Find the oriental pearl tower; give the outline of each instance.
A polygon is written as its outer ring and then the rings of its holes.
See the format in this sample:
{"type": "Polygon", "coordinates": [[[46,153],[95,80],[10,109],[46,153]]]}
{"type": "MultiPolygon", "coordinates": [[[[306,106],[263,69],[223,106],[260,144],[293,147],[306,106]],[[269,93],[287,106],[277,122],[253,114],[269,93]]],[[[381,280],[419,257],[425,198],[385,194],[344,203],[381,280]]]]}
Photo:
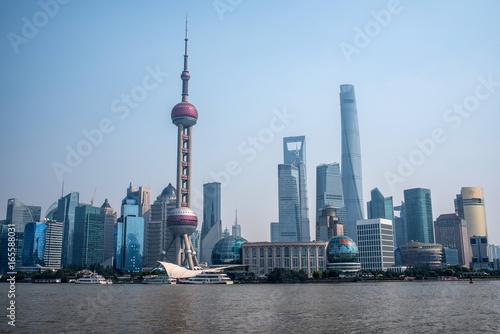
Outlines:
{"type": "Polygon", "coordinates": [[[167,225],[174,236],[175,248],[175,264],[182,265],[188,266],[192,271],[199,264],[192,244],[189,237],[197,228],[198,219],[196,214],[190,207],[191,198],[192,152],[192,140],[193,126],[197,123],[198,113],[194,105],[188,102],[188,83],[190,76],[188,69],[187,39],[187,17],[186,20],[185,47],[184,62],[184,69],[181,74],[181,78],[183,83],[182,90],[182,101],[174,106],[171,113],[172,123],[178,127],[177,166],[177,189],[176,208],[169,212],[167,218],[167,225]],[[184,253],[184,260],[181,254],[184,253]]]}

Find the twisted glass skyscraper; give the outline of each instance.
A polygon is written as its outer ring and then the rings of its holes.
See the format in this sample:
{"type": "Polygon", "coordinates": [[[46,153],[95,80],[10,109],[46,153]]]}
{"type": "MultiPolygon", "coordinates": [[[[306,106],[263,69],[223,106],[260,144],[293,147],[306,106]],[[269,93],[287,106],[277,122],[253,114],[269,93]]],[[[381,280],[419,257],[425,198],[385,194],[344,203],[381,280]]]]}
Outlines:
{"type": "Polygon", "coordinates": [[[355,97],[354,85],[340,85],[340,92],[341,121],[342,143],[342,159],[341,164],[342,182],[344,198],[344,203],[346,210],[346,234],[357,243],[356,221],[364,219],[363,202],[362,177],[362,172],[360,142],[357,112],[355,97]]]}

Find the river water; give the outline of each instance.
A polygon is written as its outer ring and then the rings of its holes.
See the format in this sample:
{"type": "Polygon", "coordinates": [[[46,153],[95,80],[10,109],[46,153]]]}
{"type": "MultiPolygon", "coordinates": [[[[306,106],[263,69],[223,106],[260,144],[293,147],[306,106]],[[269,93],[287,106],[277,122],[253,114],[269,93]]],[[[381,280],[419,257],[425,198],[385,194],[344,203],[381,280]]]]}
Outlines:
{"type": "MultiPolygon", "coordinates": [[[[18,284],[16,294],[16,330],[7,325],[7,318],[3,316],[0,332],[31,333],[207,333],[452,333],[500,332],[500,281],[477,281],[470,285],[468,281],[448,282],[367,282],[328,284],[277,284],[193,285],[130,284],[124,285],[18,284]]],[[[6,295],[7,284],[0,284],[1,295],[6,295]]]]}

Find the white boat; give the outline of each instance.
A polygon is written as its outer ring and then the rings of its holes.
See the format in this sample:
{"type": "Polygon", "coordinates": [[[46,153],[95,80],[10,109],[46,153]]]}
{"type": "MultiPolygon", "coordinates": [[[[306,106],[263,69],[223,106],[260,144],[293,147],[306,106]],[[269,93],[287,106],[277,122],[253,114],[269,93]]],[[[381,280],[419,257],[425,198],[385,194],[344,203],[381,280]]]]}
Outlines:
{"type": "Polygon", "coordinates": [[[203,272],[195,276],[182,279],[183,278],[177,279],[177,284],[233,284],[233,282],[226,274],[222,273],[207,273],[203,272]]]}
{"type": "Polygon", "coordinates": [[[143,280],[142,281],[143,284],[176,284],[176,279],[172,278],[171,277],[170,279],[168,275],[151,275],[147,276],[144,276],[143,280]]]}
{"type": "Polygon", "coordinates": [[[81,278],[78,279],[73,283],[78,284],[112,284],[112,280],[107,280],[101,275],[94,273],[90,273],[92,274],[86,274],[81,278]]]}

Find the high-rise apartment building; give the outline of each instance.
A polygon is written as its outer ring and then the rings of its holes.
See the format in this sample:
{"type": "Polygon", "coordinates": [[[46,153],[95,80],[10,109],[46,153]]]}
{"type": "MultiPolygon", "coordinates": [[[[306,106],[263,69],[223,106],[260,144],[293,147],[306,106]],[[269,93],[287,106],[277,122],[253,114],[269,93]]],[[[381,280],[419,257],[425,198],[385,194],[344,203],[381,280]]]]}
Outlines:
{"type": "Polygon", "coordinates": [[[104,216],[101,212],[101,208],[88,205],[81,205],[75,208],[75,223],[73,247],[73,259],[72,264],[83,266],[87,266],[95,264],[102,264],[103,258],[104,236],[104,216]]]}
{"type": "Polygon", "coordinates": [[[340,85],[340,92],[341,125],[342,153],[341,168],[342,175],[343,197],[346,210],[346,234],[356,242],[357,234],[356,221],[364,219],[363,200],[362,173],[361,153],[358,120],[354,86],[350,85],[340,85]]]}
{"type": "MultiPolygon", "coordinates": [[[[168,212],[176,208],[176,190],[170,183],[162,192],[151,207],[150,214],[150,220],[146,225],[143,268],[154,268],[159,260],[162,260],[164,256],[162,252],[168,248],[169,244],[173,242],[174,236],[167,227],[167,220],[168,212]]],[[[175,249],[171,246],[165,260],[172,262],[175,262],[175,249]]]]}
{"type": "Polygon", "coordinates": [[[418,188],[404,190],[404,196],[406,212],[405,219],[406,219],[407,235],[407,239],[410,241],[420,242],[430,244],[434,244],[434,229],[432,212],[431,193],[430,189],[418,188]]]}
{"type": "Polygon", "coordinates": [[[139,216],[139,201],[135,196],[128,194],[122,202],[121,216],[118,220],[117,225],[117,231],[115,252],[116,256],[116,268],[121,271],[128,272],[139,272],[142,270],[142,266],[144,243],[144,218],[139,216]]]}
{"type": "Polygon", "coordinates": [[[359,252],[359,258],[362,269],[379,270],[386,270],[395,264],[392,220],[376,218],[378,219],[369,219],[357,221],[357,233],[358,240],[357,244],[359,252]]]}
{"type": "Polygon", "coordinates": [[[344,206],[342,182],[340,167],[339,163],[333,163],[331,164],[324,164],[317,166],[316,171],[316,224],[321,214],[321,209],[330,205],[338,208],[336,214],[339,219],[340,223],[345,224],[346,222],[346,212],[344,206]]]}
{"type": "Polygon", "coordinates": [[[63,223],[63,233],[62,256],[61,263],[64,267],[73,263],[73,243],[74,239],[75,219],[75,210],[79,203],[79,192],[72,192],[67,195],[60,198],[58,202],[58,208],[57,208],[55,220],[63,223]]]}
{"type": "Polygon", "coordinates": [[[221,205],[221,183],[217,182],[213,182],[211,183],[207,183],[203,185],[203,220],[201,234],[201,261],[211,265],[211,258],[212,250],[215,245],[222,237],[221,205]]]}
{"type": "Polygon", "coordinates": [[[466,221],[462,219],[456,214],[443,214],[438,217],[434,223],[434,227],[436,242],[448,248],[455,249],[458,251],[458,264],[464,266],[469,267],[471,260],[471,254],[469,244],[469,240],[466,221]]]}

